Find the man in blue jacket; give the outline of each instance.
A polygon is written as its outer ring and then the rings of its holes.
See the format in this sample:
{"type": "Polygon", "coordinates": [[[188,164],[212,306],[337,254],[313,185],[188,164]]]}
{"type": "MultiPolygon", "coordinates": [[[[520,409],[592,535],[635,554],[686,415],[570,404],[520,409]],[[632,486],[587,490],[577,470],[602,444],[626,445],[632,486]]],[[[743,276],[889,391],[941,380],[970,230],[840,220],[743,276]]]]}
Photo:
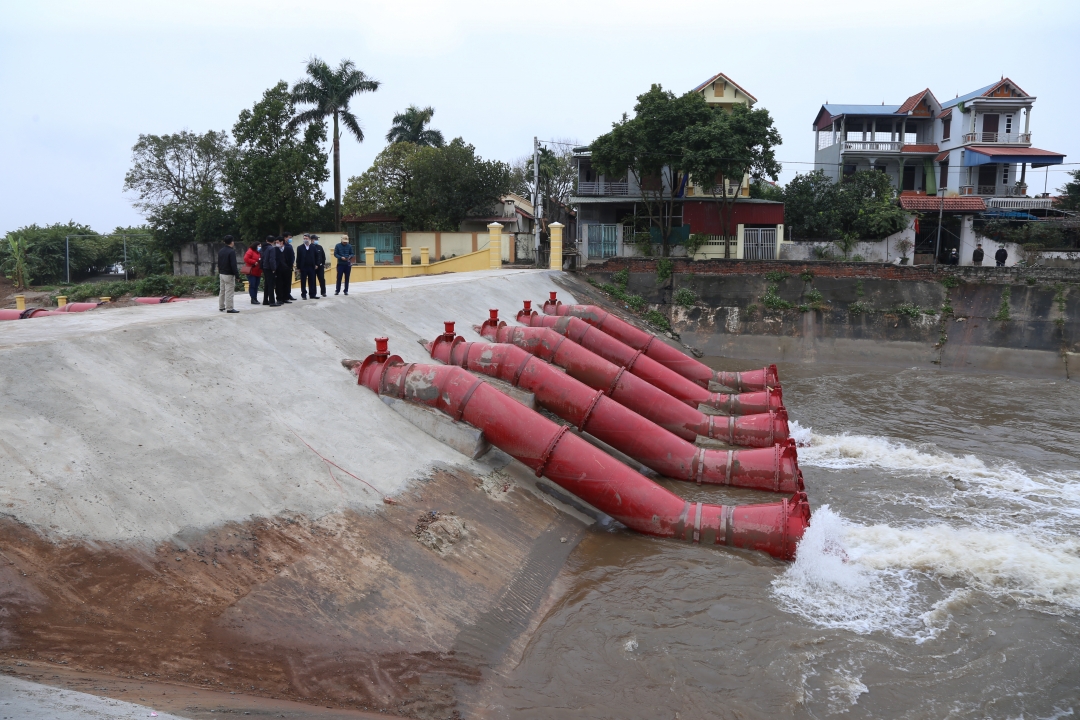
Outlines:
{"type": "Polygon", "coordinates": [[[310,235],[305,235],[303,243],[298,246],[296,253],[296,266],[300,276],[301,292],[301,298],[307,300],[309,291],[311,299],[317,299],[316,276],[316,270],[317,260],[315,247],[312,243],[310,235]]]}
{"type": "Polygon", "coordinates": [[[348,236],[343,235],[340,242],[334,247],[334,255],[337,261],[337,279],[335,296],[341,292],[342,280],[344,278],[345,294],[347,297],[352,263],[355,256],[355,252],[349,242],[348,236]]]}
{"type": "Polygon", "coordinates": [[[277,251],[274,244],[275,240],[274,236],[268,236],[263,245],[260,260],[263,272],[263,279],[264,290],[263,305],[274,307],[281,306],[275,299],[276,289],[277,257],[277,251]]]}

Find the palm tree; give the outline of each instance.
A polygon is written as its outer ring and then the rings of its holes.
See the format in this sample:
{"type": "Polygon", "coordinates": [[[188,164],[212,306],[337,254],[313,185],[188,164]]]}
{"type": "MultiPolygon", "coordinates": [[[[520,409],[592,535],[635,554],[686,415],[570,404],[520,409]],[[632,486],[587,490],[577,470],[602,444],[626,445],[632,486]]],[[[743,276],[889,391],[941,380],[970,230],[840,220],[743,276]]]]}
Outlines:
{"type": "Polygon", "coordinates": [[[369,78],[349,60],[342,60],[337,69],[333,69],[322,60],[312,56],[306,67],[307,77],[293,85],[292,96],[294,102],[314,106],[296,115],[290,126],[321,121],[332,116],[333,120],[333,132],[332,136],[335,209],[335,230],[341,230],[340,130],[338,121],[351,131],[359,142],[363,142],[364,134],[356,117],[349,109],[349,102],[355,96],[363,92],[374,92],[380,87],[380,82],[369,78]]]}
{"type": "Polygon", "coordinates": [[[385,139],[390,143],[403,142],[410,142],[419,146],[441,147],[445,144],[441,131],[424,129],[431,120],[435,111],[432,107],[421,109],[412,104],[402,113],[394,115],[392,126],[385,139]]]}

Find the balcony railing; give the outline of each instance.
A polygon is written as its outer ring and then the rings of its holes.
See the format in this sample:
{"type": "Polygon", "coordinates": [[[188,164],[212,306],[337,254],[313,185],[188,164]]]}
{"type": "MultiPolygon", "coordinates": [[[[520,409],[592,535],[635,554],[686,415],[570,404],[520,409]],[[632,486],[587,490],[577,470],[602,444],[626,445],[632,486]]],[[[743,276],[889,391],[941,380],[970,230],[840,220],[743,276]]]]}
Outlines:
{"type": "Polygon", "coordinates": [[[625,182],[592,181],[594,182],[578,182],[578,196],[627,196],[629,193],[629,184],[625,182]]]}
{"type": "Polygon", "coordinates": [[[962,196],[985,196],[1006,198],[1013,197],[1024,197],[1027,193],[1027,185],[1016,185],[999,188],[995,185],[963,185],[958,188],[958,194],[962,196]]]}
{"type": "Polygon", "coordinates": [[[1010,133],[982,132],[980,133],[967,133],[963,135],[963,141],[966,143],[970,142],[1004,144],[1030,144],[1031,140],[1031,133],[1010,133]]]}
{"type": "Polygon", "coordinates": [[[844,141],[844,151],[860,151],[883,152],[899,152],[905,143],[894,141],[844,141]]]}
{"type": "Polygon", "coordinates": [[[1049,209],[1053,207],[1053,201],[1049,198],[1013,198],[987,198],[985,202],[988,208],[1006,210],[1049,209]]]}

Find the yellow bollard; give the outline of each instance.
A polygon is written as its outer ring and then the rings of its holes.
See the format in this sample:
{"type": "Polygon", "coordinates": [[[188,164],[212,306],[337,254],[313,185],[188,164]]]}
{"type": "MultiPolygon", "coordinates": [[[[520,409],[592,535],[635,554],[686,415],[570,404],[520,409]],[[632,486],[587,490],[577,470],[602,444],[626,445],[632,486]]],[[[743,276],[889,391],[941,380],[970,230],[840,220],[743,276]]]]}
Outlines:
{"type": "Polygon", "coordinates": [[[57,301],[58,307],[63,307],[67,305],[67,296],[58,296],[57,301]]]}
{"type": "Polygon", "coordinates": [[[429,247],[420,247],[420,259],[421,273],[425,275],[428,271],[429,261],[429,247]]]}
{"type": "Polygon", "coordinates": [[[412,265],[411,248],[407,247],[401,247],[402,271],[402,277],[409,277],[412,273],[412,265]]]}
{"type": "Polygon", "coordinates": [[[489,269],[500,269],[502,264],[501,247],[501,233],[503,226],[497,222],[493,222],[487,226],[489,231],[489,269]]]}
{"type": "Polygon", "coordinates": [[[21,310],[26,310],[25,295],[16,295],[15,297],[16,305],[16,309],[21,310]]]}
{"type": "Polygon", "coordinates": [[[374,270],[376,249],[373,247],[365,247],[365,272],[367,281],[374,281],[374,270]]]}
{"type": "Polygon", "coordinates": [[[549,225],[550,235],[550,269],[562,271],[563,263],[563,231],[564,225],[558,222],[554,222],[549,225]]]}
{"type": "Polygon", "coordinates": [[[111,296],[103,296],[99,298],[101,302],[106,303],[111,302],[111,296]]]}

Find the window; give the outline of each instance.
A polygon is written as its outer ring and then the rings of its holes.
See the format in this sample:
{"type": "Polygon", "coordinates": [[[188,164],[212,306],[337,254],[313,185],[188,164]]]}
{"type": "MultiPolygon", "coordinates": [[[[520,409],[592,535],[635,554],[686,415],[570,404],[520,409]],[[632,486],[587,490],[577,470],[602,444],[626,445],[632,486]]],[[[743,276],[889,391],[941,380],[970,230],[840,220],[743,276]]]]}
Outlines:
{"type": "Polygon", "coordinates": [[[943,120],[942,140],[946,140],[950,139],[951,129],[951,117],[948,117],[943,120]]]}
{"type": "Polygon", "coordinates": [[[1010,165],[1004,164],[1002,167],[1002,184],[1007,186],[1009,182],[1010,169],[1010,165]]]}
{"type": "Polygon", "coordinates": [[[855,174],[856,170],[856,165],[852,164],[845,164],[843,168],[843,176],[847,177],[855,174]]]}
{"type": "Polygon", "coordinates": [[[1005,128],[1004,133],[1008,134],[1012,133],[1013,117],[1012,113],[1005,116],[1005,128]]]}
{"type": "Polygon", "coordinates": [[[939,186],[943,192],[948,186],[949,163],[948,159],[946,159],[940,163],[940,181],[939,186]]]}

